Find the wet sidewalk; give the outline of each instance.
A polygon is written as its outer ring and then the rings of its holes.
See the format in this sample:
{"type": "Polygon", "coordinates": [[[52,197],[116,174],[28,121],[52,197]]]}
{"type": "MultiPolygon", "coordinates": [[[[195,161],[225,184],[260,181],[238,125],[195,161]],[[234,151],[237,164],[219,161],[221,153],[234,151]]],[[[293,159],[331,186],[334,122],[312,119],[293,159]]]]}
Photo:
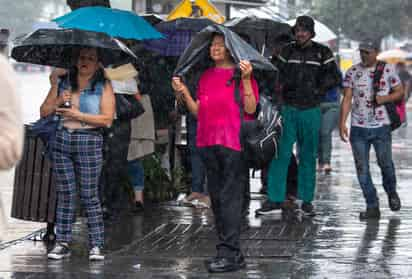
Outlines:
{"type": "Polygon", "coordinates": [[[118,222],[106,224],[106,261],[97,263],[89,263],[88,258],[86,227],[82,218],[78,218],[75,229],[75,240],[72,257],[60,262],[46,260],[46,246],[41,242],[24,240],[4,246],[0,251],[0,278],[35,278],[142,278],[146,279],[245,278],[251,279],[280,278],[412,278],[412,242],[410,236],[412,232],[412,196],[410,192],[410,179],[412,175],[412,128],[394,133],[393,150],[398,180],[398,190],[403,203],[401,211],[394,213],[389,210],[386,196],[382,188],[380,174],[374,154],[371,158],[371,170],[380,198],[382,218],[377,222],[361,222],[358,218],[359,211],[364,210],[364,201],[357,181],[350,147],[334,136],[333,169],[331,174],[318,174],[316,203],[317,216],[313,218],[304,218],[298,215],[255,218],[254,213],[264,199],[258,192],[260,187],[258,178],[252,179],[253,197],[249,215],[242,228],[242,247],[246,257],[247,268],[239,272],[223,274],[208,274],[204,266],[204,260],[214,255],[216,239],[211,211],[207,210],[176,206],[170,203],[146,207],[145,213],[140,215],[124,214],[118,222]]]}

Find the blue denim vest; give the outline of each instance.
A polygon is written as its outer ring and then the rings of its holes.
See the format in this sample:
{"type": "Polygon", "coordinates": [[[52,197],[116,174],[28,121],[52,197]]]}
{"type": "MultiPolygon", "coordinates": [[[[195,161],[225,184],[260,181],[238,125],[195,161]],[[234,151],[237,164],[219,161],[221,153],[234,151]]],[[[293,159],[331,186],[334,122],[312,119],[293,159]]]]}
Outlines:
{"type": "MultiPolygon", "coordinates": [[[[97,82],[93,90],[90,83],[80,94],[79,101],[79,110],[84,113],[95,114],[100,114],[100,102],[104,87],[104,82],[97,82]]],[[[59,82],[58,95],[60,95],[63,90],[70,88],[70,85],[68,79],[64,79],[59,82]]]]}

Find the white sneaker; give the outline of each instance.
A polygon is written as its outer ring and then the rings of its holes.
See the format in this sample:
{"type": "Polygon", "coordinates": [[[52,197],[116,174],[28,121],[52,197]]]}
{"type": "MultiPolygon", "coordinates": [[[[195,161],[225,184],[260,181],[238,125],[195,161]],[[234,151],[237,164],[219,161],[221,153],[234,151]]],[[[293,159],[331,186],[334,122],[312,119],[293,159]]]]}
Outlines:
{"type": "Polygon", "coordinates": [[[96,246],[92,248],[89,253],[89,260],[92,261],[99,261],[104,260],[105,256],[104,255],[99,247],[96,246]]]}
{"type": "Polygon", "coordinates": [[[71,255],[70,249],[67,244],[57,242],[53,248],[48,254],[47,256],[49,259],[58,260],[68,257],[71,255]]]}

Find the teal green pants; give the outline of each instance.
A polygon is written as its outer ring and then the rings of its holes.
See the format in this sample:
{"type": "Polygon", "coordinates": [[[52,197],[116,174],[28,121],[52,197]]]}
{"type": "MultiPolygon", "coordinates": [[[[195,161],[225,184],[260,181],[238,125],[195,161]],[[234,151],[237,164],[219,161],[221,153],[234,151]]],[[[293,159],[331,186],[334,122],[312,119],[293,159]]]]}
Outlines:
{"type": "Polygon", "coordinates": [[[281,202],[285,201],[287,173],[292,150],[294,142],[297,142],[298,158],[299,162],[298,167],[298,198],[306,202],[311,202],[314,197],[316,178],[316,163],[321,115],[319,107],[303,110],[297,109],[295,107],[284,105],[281,112],[283,124],[283,134],[281,138],[279,147],[278,158],[272,160],[269,168],[268,179],[268,192],[269,200],[273,202],[281,202]]]}

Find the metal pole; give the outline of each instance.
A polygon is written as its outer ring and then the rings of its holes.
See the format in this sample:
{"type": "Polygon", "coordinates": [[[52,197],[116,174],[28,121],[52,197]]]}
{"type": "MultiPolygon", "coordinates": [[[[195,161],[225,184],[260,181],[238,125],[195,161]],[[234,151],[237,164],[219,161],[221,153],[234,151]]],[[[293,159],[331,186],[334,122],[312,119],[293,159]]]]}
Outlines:
{"type": "Polygon", "coordinates": [[[225,6],[225,14],[226,20],[229,20],[231,17],[231,11],[230,13],[231,7],[231,3],[226,3],[225,6]]]}
{"type": "Polygon", "coordinates": [[[152,0],[146,0],[146,13],[153,13],[152,4],[152,0]]]}
{"type": "MultiPolygon", "coordinates": [[[[337,53],[338,58],[340,61],[340,43],[341,29],[342,31],[341,24],[341,0],[337,0],[337,26],[338,24],[337,37],[336,43],[337,53]]],[[[339,61],[338,61],[339,63],[341,62],[339,61]]]]}

